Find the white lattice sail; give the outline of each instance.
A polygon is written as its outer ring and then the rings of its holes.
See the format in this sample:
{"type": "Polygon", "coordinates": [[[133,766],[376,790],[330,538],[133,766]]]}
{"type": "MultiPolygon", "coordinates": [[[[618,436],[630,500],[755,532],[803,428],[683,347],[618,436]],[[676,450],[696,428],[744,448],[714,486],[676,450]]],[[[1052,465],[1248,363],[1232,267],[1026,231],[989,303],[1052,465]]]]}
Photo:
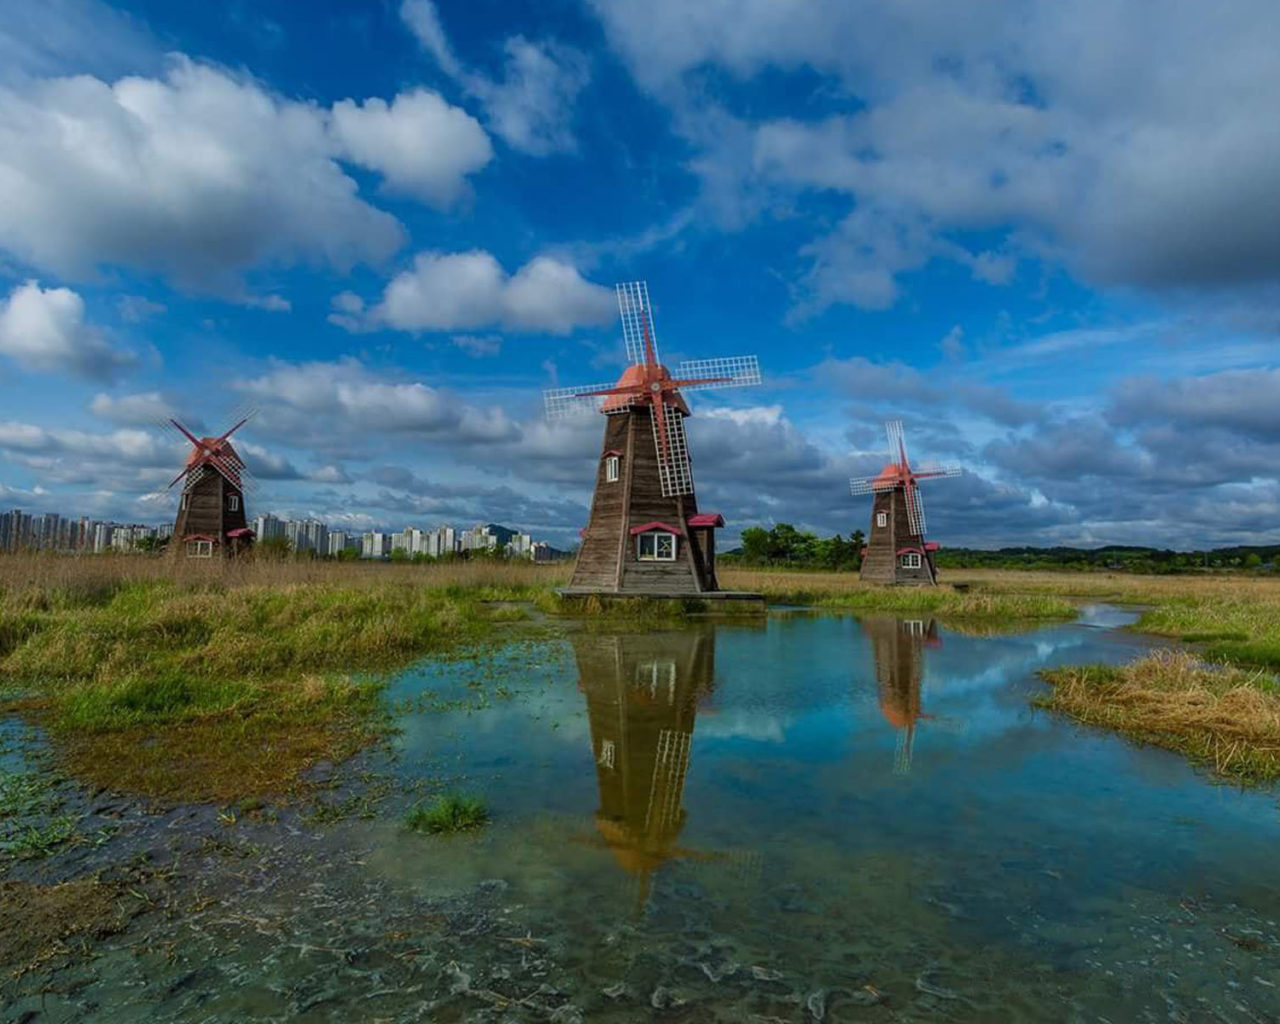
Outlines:
{"type": "Polygon", "coordinates": [[[658,459],[660,481],[664,498],[693,494],[692,472],[682,414],[670,409],[664,417],[666,437],[666,449],[665,458],[661,440],[659,436],[656,416],[651,416],[658,459]]]}
{"type": "Polygon", "coordinates": [[[757,355],[750,355],[686,361],[679,364],[675,376],[682,380],[701,380],[707,382],[682,385],[680,391],[691,391],[760,385],[762,381],[757,355]]]}
{"type": "Polygon", "coordinates": [[[544,395],[546,417],[551,420],[570,418],[581,415],[598,412],[605,396],[591,393],[612,389],[616,386],[613,381],[605,384],[587,385],[545,390],[544,395]]]}
{"type": "Polygon", "coordinates": [[[660,361],[646,281],[618,283],[616,290],[622,323],[623,335],[628,357],[632,363],[645,363],[646,333],[652,346],[655,362],[660,361]]]}

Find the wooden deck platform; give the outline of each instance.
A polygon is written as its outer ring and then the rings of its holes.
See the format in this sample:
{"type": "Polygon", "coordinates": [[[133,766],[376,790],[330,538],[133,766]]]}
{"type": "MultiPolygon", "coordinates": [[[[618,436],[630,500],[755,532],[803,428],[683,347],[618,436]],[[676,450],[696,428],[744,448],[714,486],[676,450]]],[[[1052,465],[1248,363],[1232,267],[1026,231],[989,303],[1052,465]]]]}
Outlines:
{"type": "Polygon", "coordinates": [[[566,587],[555,590],[557,594],[563,597],[583,597],[594,596],[601,599],[618,600],[645,599],[668,600],[698,600],[710,602],[754,602],[765,603],[764,595],[757,593],[730,591],[693,592],[686,590],[646,590],[638,592],[623,592],[585,587],[566,587]]]}

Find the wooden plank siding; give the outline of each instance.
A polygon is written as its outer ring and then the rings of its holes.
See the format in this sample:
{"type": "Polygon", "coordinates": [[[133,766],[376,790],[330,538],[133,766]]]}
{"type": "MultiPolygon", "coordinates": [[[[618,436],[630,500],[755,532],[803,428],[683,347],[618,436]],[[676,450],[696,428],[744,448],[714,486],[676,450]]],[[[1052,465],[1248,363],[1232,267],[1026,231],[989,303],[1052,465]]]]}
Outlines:
{"type": "Polygon", "coordinates": [[[862,562],[860,577],[862,581],[916,585],[933,585],[936,581],[930,553],[924,551],[924,538],[912,533],[904,491],[901,487],[875,495],[868,533],[867,553],[862,562]],[[920,549],[922,565],[919,569],[903,568],[897,551],[907,547],[920,549]],[[877,515],[882,512],[887,515],[887,526],[877,527],[877,515]]]}
{"type": "Polygon", "coordinates": [[[248,527],[243,493],[215,470],[207,469],[196,483],[186,490],[178,512],[170,547],[173,554],[179,557],[186,557],[184,537],[201,533],[218,539],[221,547],[215,554],[227,553],[229,548],[226,537],[229,531],[248,527]],[[233,496],[237,498],[237,510],[228,509],[228,499],[233,496]]]}
{"type": "Polygon", "coordinates": [[[569,588],[602,590],[619,593],[698,593],[715,588],[704,568],[703,553],[692,540],[686,519],[697,512],[696,496],[663,497],[660,479],[657,451],[649,407],[637,407],[607,417],[591,513],[569,588]],[[638,558],[637,541],[630,533],[630,528],[656,521],[680,528],[674,562],[642,561],[638,558]],[[620,479],[612,484],[605,479],[606,455],[609,450],[621,450],[620,479]]]}

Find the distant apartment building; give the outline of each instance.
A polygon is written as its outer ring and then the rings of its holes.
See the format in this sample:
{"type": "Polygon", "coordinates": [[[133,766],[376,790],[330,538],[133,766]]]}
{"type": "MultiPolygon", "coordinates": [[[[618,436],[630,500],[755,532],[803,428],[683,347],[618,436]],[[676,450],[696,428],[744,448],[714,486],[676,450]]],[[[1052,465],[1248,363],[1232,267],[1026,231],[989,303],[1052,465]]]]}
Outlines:
{"type": "Polygon", "coordinates": [[[471,529],[462,533],[460,540],[460,549],[465,552],[493,551],[497,546],[498,538],[490,530],[488,526],[482,524],[478,524],[471,529]]]}
{"type": "Polygon", "coordinates": [[[390,535],[377,531],[364,533],[362,537],[361,557],[365,559],[382,559],[390,554],[390,535]]]}
{"type": "Polygon", "coordinates": [[[337,557],[346,550],[350,549],[354,550],[360,547],[360,539],[342,531],[329,531],[326,553],[330,557],[337,557]]]}
{"type": "Polygon", "coordinates": [[[284,537],[286,534],[284,521],[271,514],[260,514],[254,521],[255,538],[259,541],[267,540],[278,537],[284,537]]]}
{"type": "Polygon", "coordinates": [[[328,542],[328,527],[318,520],[307,520],[295,521],[285,521],[285,536],[294,552],[313,552],[317,554],[327,554],[328,542]]]}

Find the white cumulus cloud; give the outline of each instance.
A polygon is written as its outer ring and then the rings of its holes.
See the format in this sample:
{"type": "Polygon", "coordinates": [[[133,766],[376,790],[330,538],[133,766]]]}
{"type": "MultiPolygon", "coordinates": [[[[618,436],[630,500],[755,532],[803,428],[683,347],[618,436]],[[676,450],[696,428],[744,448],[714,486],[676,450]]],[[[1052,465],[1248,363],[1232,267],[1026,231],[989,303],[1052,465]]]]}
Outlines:
{"type": "Polygon", "coordinates": [[[415,258],[413,266],[389,281],[381,301],[364,315],[356,297],[343,294],[335,298],[331,321],[350,329],[390,328],[408,331],[463,331],[494,327],[516,331],[566,334],[581,326],[608,324],[616,316],[613,292],[587,280],[571,265],[551,256],[538,256],[510,275],[491,253],[481,250],[459,253],[423,252],[415,258]]]}
{"type": "Polygon", "coordinates": [[[111,348],[98,331],[86,322],[83,298],[68,288],[42,288],[36,280],[30,280],[14,289],[0,307],[0,354],[10,357],[24,368],[39,371],[62,371],[93,379],[108,379],[134,365],[138,358],[132,353],[111,348]]]}

